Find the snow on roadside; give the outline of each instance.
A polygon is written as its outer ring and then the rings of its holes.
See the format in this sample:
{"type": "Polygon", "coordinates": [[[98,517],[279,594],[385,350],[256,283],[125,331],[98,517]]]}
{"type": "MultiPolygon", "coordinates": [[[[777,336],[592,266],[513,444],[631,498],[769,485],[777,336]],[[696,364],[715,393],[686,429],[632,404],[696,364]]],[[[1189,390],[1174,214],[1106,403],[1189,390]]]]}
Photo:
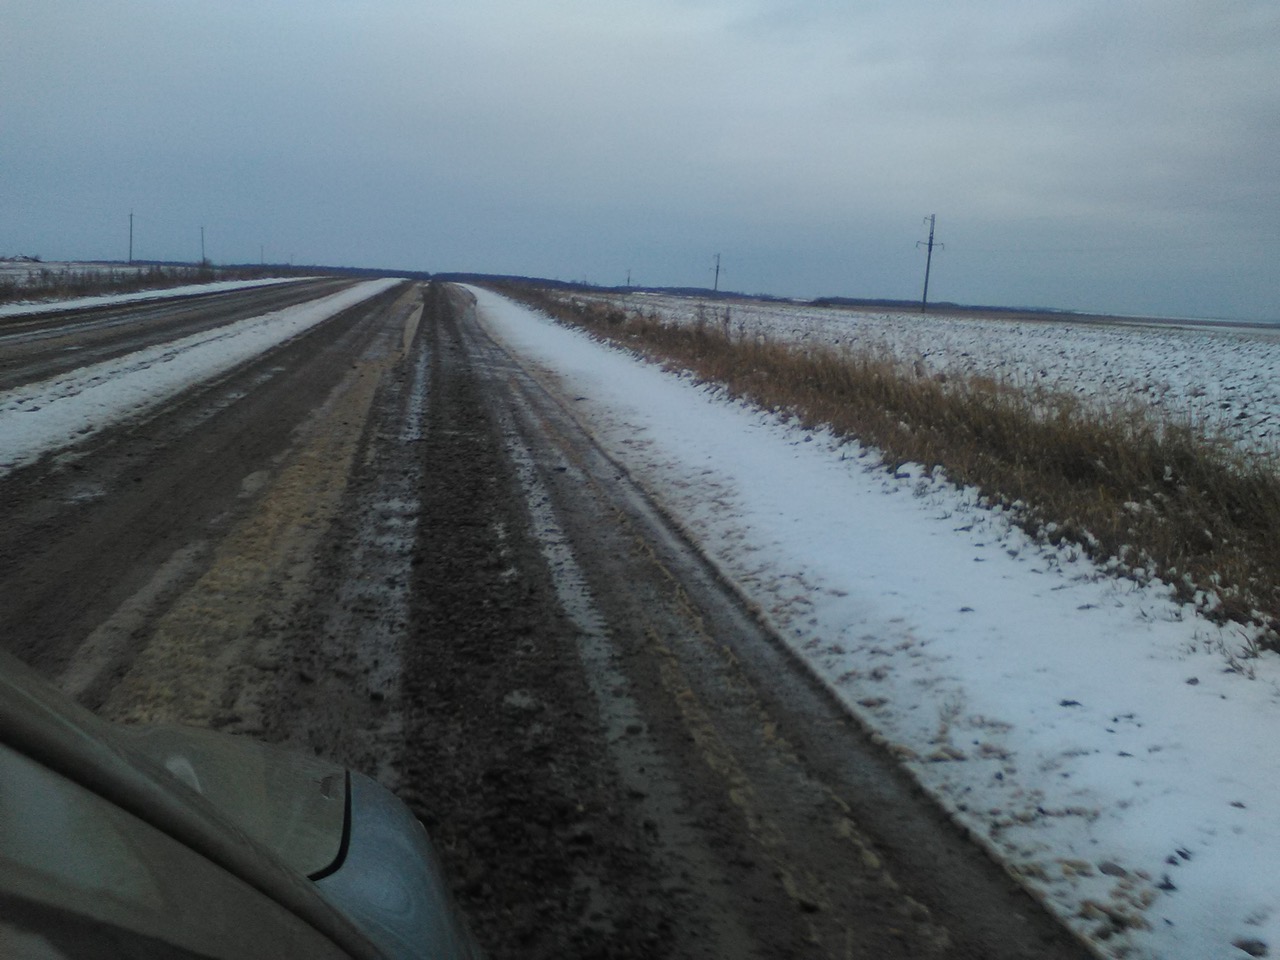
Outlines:
{"type": "Polygon", "coordinates": [[[757,603],[787,643],[900,758],[922,783],[1059,914],[1106,955],[1169,958],[1242,957],[1280,948],[1280,768],[1272,725],[1280,721],[1280,659],[1272,655],[1228,665],[1244,638],[1199,619],[1161,587],[1114,579],[1072,552],[1033,541],[969,491],[909,467],[889,476],[871,450],[799,429],[596,342],[486,291],[474,288],[481,320],[516,351],[560,380],[597,438],[681,523],[744,594],[757,603]]]}
{"type": "Polygon", "coordinates": [[[401,282],[396,279],[367,281],[326,297],[233,323],[82,368],[60,376],[0,393],[0,477],[48,453],[74,444],[119,421],[140,416],[191,385],[208,380],[301,333],[340,312],[401,282]]]}
{"type": "Polygon", "coordinates": [[[42,302],[23,302],[0,305],[0,319],[17,316],[22,316],[111,305],[208,293],[295,282],[315,278],[291,277],[250,280],[231,280],[147,290],[121,294],[111,294],[42,302]]]}

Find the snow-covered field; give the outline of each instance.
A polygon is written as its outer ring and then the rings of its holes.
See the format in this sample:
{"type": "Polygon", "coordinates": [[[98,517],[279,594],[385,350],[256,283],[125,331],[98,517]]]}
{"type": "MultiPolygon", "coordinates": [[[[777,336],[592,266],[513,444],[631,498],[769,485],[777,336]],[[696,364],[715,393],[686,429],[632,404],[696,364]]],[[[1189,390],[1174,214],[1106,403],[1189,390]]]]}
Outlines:
{"type": "Polygon", "coordinates": [[[57,274],[72,272],[79,274],[92,273],[109,273],[142,272],[150,268],[149,265],[128,264],[87,261],[45,261],[23,256],[13,257],[0,257],[0,281],[9,280],[21,284],[45,271],[57,274]]]}
{"type": "MultiPolygon", "coordinates": [[[[86,367],[54,378],[0,393],[0,475],[88,437],[114,423],[143,414],[193,384],[208,380],[333,316],[340,311],[377,294],[400,280],[370,280],[323,298],[237,322],[86,367]]],[[[117,295],[107,298],[93,298],[95,302],[128,302],[138,295],[117,295]]],[[[206,283],[201,291],[219,287],[206,283]]]]}
{"type": "Polygon", "coordinates": [[[1138,401],[1172,417],[1220,430],[1244,448],[1268,454],[1280,451],[1280,330],[1141,323],[1082,323],[1059,319],[1032,321],[1001,318],[964,318],[761,302],[708,302],[686,297],[632,294],[598,298],[681,322],[694,322],[700,314],[709,323],[721,325],[728,310],[730,330],[753,335],[760,333],[783,340],[886,352],[926,373],[954,375],[975,374],[998,378],[1019,385],[1070,393],[1109,404],[1138,401]]]}
{"type": "MultiPolygon", "coordinates": [[[[876,451],[796,428],[596,342],[483,290],[476,290],[481,319],[514,350],[561,381],[594,434],[694,537],[729,579],[763,610],[787,643],[900,758],[922,784],[1055,910],[1108,956],[1196,959],[1263,956],[1280,947],[1280,757],[1280,657],[1240,660],[1243,635],[1203,621],[1159,586],[1114,579],[1069,550],[1034,542],[970,491],[906,468],[893,477],[879,467],[876,451]]],[[[1059,329],[1052,325],[914,318],[733,305],[731,323],[759,324],[796,338],[874,338],[937,369],[996,370],[1107,395],[1141,386],[1168,406],[1219,417],[1245,407],[1246,443],[1274,440],[1276,343],[1270,336],[1121,327],[1059,329]]]]}

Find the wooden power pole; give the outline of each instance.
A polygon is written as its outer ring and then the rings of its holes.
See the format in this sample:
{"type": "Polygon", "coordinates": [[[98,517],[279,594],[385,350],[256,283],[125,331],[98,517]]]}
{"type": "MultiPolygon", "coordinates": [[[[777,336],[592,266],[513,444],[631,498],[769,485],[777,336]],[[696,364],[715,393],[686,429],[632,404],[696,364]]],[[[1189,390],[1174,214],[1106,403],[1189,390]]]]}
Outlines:
{"type": "MultiPolygon", "coordinates": [[[[934,238],[936,214],[931,214],[923,221],[929,224],[930,229],[927,241],[918,241],[916,246],[926,245],[927,251],[926,267],[922,300],[921,313],[927,312],[927,298],[932,254],[935,244],[934,238]]],[[[937,243],[940,248],[945,245],[937,243]]]]}

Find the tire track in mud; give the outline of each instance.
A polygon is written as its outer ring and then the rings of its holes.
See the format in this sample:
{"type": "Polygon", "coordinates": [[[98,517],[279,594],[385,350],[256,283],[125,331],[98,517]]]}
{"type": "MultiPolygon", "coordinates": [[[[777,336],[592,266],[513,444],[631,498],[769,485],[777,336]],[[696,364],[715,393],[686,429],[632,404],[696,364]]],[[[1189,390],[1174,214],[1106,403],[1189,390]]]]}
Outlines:
{"type": "MultiPolygon", "coordinates": [[[[773,648],[751,616],[620,468],[596,448],[550,380],[525,370],[479,327],[462,288],[436,284],[386,297],[372,313],[323,334],[322,362],[294,382],[324,375],[325,386],[281,439],[281,423],[261,421],[267,401],[178,411],[160,426],[178,437],[190,422],[217,428],[205,455],[217,459],[240,423],[255,453],[222,465],[207,487],[155,451],[159,437],[134,438],[80,476],[57,481],[64,499],[86,480],[131,495],[90,525],[90,545],[144,515],[147,498],[126,483],[141,456],[189,498],[211,497],[205,508],[150,522],[123,574],[95,559],[105,596],[71,621],[97,627],[74,656],[45,655],[45,668],[112,718],[180,720],[293,744],[379,777],[411,805],[433,835],[460,905],[493,957],[992,957],[1079,957],[1085,955],[979,854],[935,839],[940,827],[894,784],[891,767],[857,751],[860,732],[773,648]]],[[[66,559],[43,568],[65,579],[73,564],[66,559]]],[[[32,617],[48,633],[60,622],[32,617]]]]}
{"type": "Polygon", "coordinates": [[[453,312],[442,289],[433,287],[424,321],[423,345],[429,355],[429,386],[422,430],[422,512],[414,558],[413,626],[405,666],[406,739],[402,794],[420,814],[439,846],[458,898],[479,938],[494,956],[668,956],[672,940],[670,897],[647,855],[644,825],[628,817],[625,789],[608,773],[608,756],[576,650],[576,628],[562,610],[536,541],[482,383],[459,336],[453,312]]]}
{"type": "MultiPolygon", "coordinates": [[[[391,364],[400,360],[401,334],[394,323],[383,323],[312,417],[296,429],[293,445],[271,470],[249,474],[242,492],[253,499],[253,508],[220,539],[203,574],[176,598],[150,627],[148,642],[110,692],[98,711],[108,719],[130,722],[179,722],[255,735],[264,733],[267,695],[276,674],[287,666],[289,652],[282,639],[302,598],[310,587],[314,560],[339,511],[373,400],[391,364]]],[[[411,291],[388,311],[396,322],[410,306],[411,291]]],[[[86,656],[77,657],[77,668],[83,670],[86,656]]]]}
{"type": "Polygon", "coordinates": [[[421,511],[423,419],[430,387],[429,357],[418,335],[424,305],[419,302],[403,326],[397,363],[387,371],[372,405],[342,503],[324,540],[318,545],[308,594],[298,599],[283,625],[287,662],[275,686],[265,734],[271,739],[284,740],[374,776],[391,789],[401,790],[406,743],[404,727],[404,666],[410,628],[413,557],[421,511]]]}
{"type": "MultiPolygon", "coordinates": [[[[423,434],[420,518],[414,565],[413,616],[405,656],[405,761],[401,788],[439,842],[459,900],[493,955],[820,957],[1081,957],[1079,946],[938,815],[893,820],[923,833],[917,839],[868,833],[863,808],[838,770],[862,734],[783,659],[748,652],[769,640],[753,619],[554,398],[480,331],[460,288],[432,288],[424,331],[431,372],[423,434]],[[953,892],[939,870],[954,868],[958,885],[982,878],[977,892],[953,892]],[[821,702],[796,710],[785,702],[795,693],[821,702]],[[894,847],[917,841],[925,850],[912,860],[894,847]],[[950,849],[928,832],[950,831],[950,849]]],[[[881,804],[922,804],[901,787],[879,791],[881,804]]]]}
{"type": "MultiPolygon", "coordinates": [[[[145,420],[110,428],[86,444],[0,478],[0,635],[8,648],[50,677],[65,676],[86,704],[98,707],[148,640],[152,624],[205,569],[217,544],[260,500],[293,444],[306,434],[306,423],[369,348],[389,307],[403,292],[390,291],[350,309],[217,381],[200,385],[145,420]],[[92,636],[91,648],[79,649],[92,636]]],[[[316,424],[314,443],[328,431],[327,424],[316,424]]]]}

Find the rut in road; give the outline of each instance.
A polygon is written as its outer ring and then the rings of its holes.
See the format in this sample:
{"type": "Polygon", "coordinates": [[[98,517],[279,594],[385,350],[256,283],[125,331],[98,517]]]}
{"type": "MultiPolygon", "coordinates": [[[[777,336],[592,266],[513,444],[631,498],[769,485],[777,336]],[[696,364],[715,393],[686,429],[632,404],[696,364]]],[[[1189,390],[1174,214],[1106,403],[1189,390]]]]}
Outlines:
{"type": "MultiPolygon", "coordinates": [[[[286,550],[288,537],[319,520],[280,510],[279,470],[289,456],[305,474],[307,462],[354,418],[357,442],[365,414],[346,403],[363,378],[381,379],[382,340],[403,323],[404,286],[353,307],[221,377],[194,386],[141,419],[118,423],[74,446],[0,477],[0,642],[49,677],[77,674],[69,689],[87,705],[97,709],[155,635],[156,621],[209,565],[211,555],[248,513],[277,517],[278,526],[257,528],[252,556],[229,557],[223,566],[241,588],[208,607],[201,619],[210,624],[269,615],[273,581],[290,576],[272,556],[286,550]],[[98,653],[84,649],[91,637],[98,653]]],[[[192,684],[212,686],[198,671],[189,671],[192,684]]],[[[154,704],[139,703],[141,715],[152,716],[154,704]]],[[[346,463],[334,465],[345,481],[346,463]]]]}
{"type": "MultiPolygon", "coordinates": [[[[395,447],[413,452],[401,472],[420,479],[413,507],[415,538],[409,562],[408,615],[401,642],[402,754],[393,762],[399,788],[436,836],[463,908],[493,955],[816,957],[1080,957],[1086,953],[907,784],[852,723],[796,668],[617,466],[600,454],[559,399],[482,332],[464,289],[433,285],[417,340],[422,377],[405,376],[380,409],[390,420],[369,429],[365,464],[393,465],[395,447]],[[420,419],[420,432],[397,429],[406,417],[420,419]]],[[[373,699],[366,721],[386,731],[385,700],[373,699]]]]}
{"type": "Polygon", "coordinates": [[[0,583],[5,643],[109,718],[194,722],[315,751],[379,777],[410,803],[434,835],[460,904],[493,957],[1080,957],[1085,953],[944,820],[780,648],[623,471],[591,442],[548,372],[525,369],[486,334],[463,287],[438,285],[389,291],[140,423],[105,432],[70,460],[55,458],[4,480],[0,583]]]}

